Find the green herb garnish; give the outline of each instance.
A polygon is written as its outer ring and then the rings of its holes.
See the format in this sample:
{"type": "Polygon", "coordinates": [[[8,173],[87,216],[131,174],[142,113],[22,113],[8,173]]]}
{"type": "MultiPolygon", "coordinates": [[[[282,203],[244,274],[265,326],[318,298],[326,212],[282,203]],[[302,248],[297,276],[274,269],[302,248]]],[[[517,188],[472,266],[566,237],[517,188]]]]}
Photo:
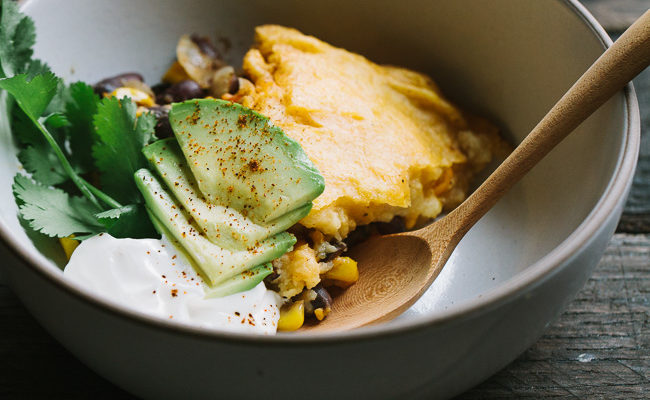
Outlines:
{"type": "Polygon", "coordinates": [[[106,192],[118,200],[126,203],[141,202],[142,197],[135,184],[133,176],[135,172],[141,168],[148,167],[148,162],[141,151],[144,146],[152,142],[154,138],[153,134],[156,120],[152,114],[148,113],[136,118],[136,106],[127,98],[120,100],[113,98],[106,98],[100,103],[98,112],[94,117],[94,123],[98,139],[92,147],[92,154],[96,165],[101,174],[102,185],[106,192]]]}
{"type": "Polygon", "coordinates": [[[136,118],[136,106],[127,97],[121,100],[110,98],[100,100],[89,85],[79,82],[67,86],[42,62],[32,58],[35,33],[33,20],[21,13],[13,1],[3,0],[0,13],[0,119],[10,120],[12,131],[19,149],[18,157],[30,178],[19,173],[14,179],[13,190],[21,217],[35,230],[49,236],[66,237],[74,234],[80,240],[101,232],[107,232],[116,237],[157,237],[143,204],[143,199],[136,187],[133,178],[134,172],[148,164],[140,152],[143,146],[154,140],[155,117],[148,112],[136,118]],[[101,188],[88,182],[98,175],[101,188]]]}

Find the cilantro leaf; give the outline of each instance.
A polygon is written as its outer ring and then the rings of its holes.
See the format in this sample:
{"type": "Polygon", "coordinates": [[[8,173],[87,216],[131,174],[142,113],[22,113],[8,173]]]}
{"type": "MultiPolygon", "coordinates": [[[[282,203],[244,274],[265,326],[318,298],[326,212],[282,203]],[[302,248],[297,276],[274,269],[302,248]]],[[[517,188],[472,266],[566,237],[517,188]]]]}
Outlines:
{"type": "Polygon", "coordinates": [[[47,144],[46,140],[31,119],[18,107],[14,107],[11,111],[11,125],[13,136],[21,146],[47,144]]]}
{"type": "Polygon", "coordinates": [[[94,160],[92,156],[92,146],[96,138],[95,129],[93,125],[93,116],[97,111],[97,106],[100,98],[95,94],[92,87],[82,82],[76,82],[69,86],[69,98],[65,106],[65,112],[70,125],[67,131],[72,155],[72,160],[77,167],[84,171],[89,171],[93,169],[94,165],[94,160]]]}
{"type": "MultiPolygon", "coordinates": [[[[58,160],[56,155],[47,141],[37,127],[25,113],[19,107],[14,107],[12,111],[11,126],[13,134],[20,146],[18,158],[27,172],[31,173],[34,179],[46,185],[57,185],[69,179],[65,171],[58,160]]],[[[64,136],[55,130],[52,130],[53,137],[58,144],[63,148],[64,136]]],[[[50,122],[46,120],[46,125],[50,122]]]]}
{"type": "Polygon", "coordinates": [[[67,181],[68,177],[51,148],[46,142],[41,144],[32,145],[22,149],[18,154],[18,158],[27,172],[31,173],[34,179],[45,185],[56,185],[67,181]]]}
{"type": "Polygon", "coordinates": [[[58,128],[65,127],[70,125],[70,123],[65,115],[59,112],[49,113],[47,116],[42,117],[44,123],[48,125],[53,128],[58,128]]]}
{"type": "Polygon", "coordinates": [[[148,163],[141,151],[144,146],[154,139],[153,132],[156,121],[154,116],[148,113],[136,118],[136,106],[128,97],[122,99],[112,98],[105,98],[99,103],[97,112],[94,117],[94,123],[99,140],[93,145],[92,152],[97,167],[100,171],[101,182],[103,190],[118,201],[124,204],[142,203],[142,196],[136,186],[133,175],[139,169],[148,167],[148,163]]]}
{"type": "Polygon", "coordinates": [[[62,79],[58,78],[57,88],[55,94],[46,108],[43,115],[60,114],[64,114],[66,110],[66,104],[69,98],[69,91],[67,86],[62,79]]]}
{"type": "Polygon", "coordinates": [[[131,204],[120,208],[112,209],[101,213],[95,214],[101,224],[103,224],[109,234],[114,237],[119,238],[156,238],[161,237],[157,233],[152,224],[144,205],[140,204],[131,204]]]}
{"type": "Polygon", "coordinates": [[[43,74],[52,73],[50,67],[45,63],[40,60],[36,59],[32,59],[29,63],[27,67],[24,72],[31,81],[36,75],[43,74]]]}
{"type": "Polygon", "coordinates": [[[0,10],[0,78],[12,76],[16,74],[24,72],[31,60],[33,52],[32,48],[36,39],[34,23],[30,18],[20,12],[17,4],[13,1],[7,0],[3,0],[0,10]]]}
{"type": "Polygon", "coordinates": [[[70,196],[62,190],[48,187],[25,176],[19,174],[14,177],[13,192],[18,204],[20,214],[29,224],[31,228],[48,236],[63,237],[81,233],[93,234],[105,231],[104,227],[95,216],[100,210],[87,199],[82,197],[70,196]]]}
{"type": "Polygon", "coordinates": [[[37,120],[44,112],[52,100],[59,90],[60,79],[56,77],[53,73],[38,74],[29,81],[26,74],[17,75],[10,78],[0,79],[0,87],[10,93],[21,108],[30,119],[37,120]]]}

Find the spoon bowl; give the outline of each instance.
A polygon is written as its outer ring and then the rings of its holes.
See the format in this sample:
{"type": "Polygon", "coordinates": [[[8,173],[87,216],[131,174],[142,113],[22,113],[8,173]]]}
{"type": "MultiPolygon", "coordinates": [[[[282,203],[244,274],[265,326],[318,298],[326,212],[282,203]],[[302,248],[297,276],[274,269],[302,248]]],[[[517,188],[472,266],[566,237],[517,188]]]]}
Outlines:
{"type": "Polygon", "coordinates": [[[360,278],[358,282],[333,297],[332,312],[322,321],[317,324],[305,326],[302,331],[349,329],[365,325],[369,323],[387,321],[397,316],[418,299],[409,293],[400,289],[419,284],[424,285],[436,277],[442,266],[435,272],[429,268],[434,256],[426,240],[411,233],[383,236],[375,236],[351,249],[350,254],[353,259],[357,260],[360,278]],[[358,315],[357,310],[366,308],[366,313],[358,315]],[[393,261],[400,259],[399,264],[393,261]],[[393,310],[386,314],[385,310],[393,310]]]}

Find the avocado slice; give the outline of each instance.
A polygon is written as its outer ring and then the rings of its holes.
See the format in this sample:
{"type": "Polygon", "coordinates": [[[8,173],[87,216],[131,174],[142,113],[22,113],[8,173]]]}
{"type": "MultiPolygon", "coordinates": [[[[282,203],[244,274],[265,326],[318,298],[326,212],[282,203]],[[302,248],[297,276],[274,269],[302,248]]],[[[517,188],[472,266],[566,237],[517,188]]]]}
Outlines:
{"type": "MultiPolygon", "coordinates": [[[[216,286],[211,288],[207,286],[206,291],[205,298],[210,298],[223,297],[251,289],[258,285],[264,278],[273,272],[273,268],[271,262],[255,267],[231,278],[230,278],[216,286]]],[[[192,265],[194,269],[198,271],[204,281],[208,281],[200,269],[182,246],[171,234],[152,212],[147,208],[148,213],[153,225],[158,233],[167,237],[170,242],[175,246],[176,250],[182,253],[192,265]]]]}
{"type": "Polygon", "coordinates": [[[136,184],[143,195],[147,207],[169,234],[179,242],[200,269],[201,274],[210,286],[215,286],[245,271],[268,262],[279,257],[291,248],[296,243],[296,237],[286,232],[280,233],[259,243],[251,250],[233,250],[225,249],[209,241],[203,234],[183,208],[150,171],[146,169],[139,169],[135,174],[136,184]]]}
{"type": "Polygon", "coordinates": [[[215,99],[200,99],[173,104],[169,114],[169,121],[200,190],[210,203],[230,206],[257,223],[268,223],[307,204],[324,191],[324,179],[298,143],[284,134],[280,128],[273,125],[269,119],[239,104],[215,99]]]}
{"type": "Polygon", "coordinates": [[[211,298],[222,297],[248,290],[252,289],[256,286],[267,276],[273,272],[273,268],[270,262],[253,268],[229,279],[221,283],[219,286],[212,288],[206,290],[205,298],[211,298]]]}
{"type": "Polygon", "coordinates": [[[145,156],[177,200],[191,216],[210,241],[224,248],[241,250],[253,248],[260,241],[286,230],[308,214],[311,209],[311,202],[291,211],[263,226],[255,223],[232,208],[209,203],[200,191],[175,138],[170,138],[157,141],[144,147],[143,152],[145,156]]]}
{"type": "Polygon", "coordinates": [[[186,259],[190,264],[195,271],[200,275],[204,282],[208,282],[209,280],[204,273],[202,269],[198,266],[194,260],[184,247],[181,244],[162,223],[145,204],[145,208],[154,227],[157,232],[162,236],[166,237],[168,241],[172,243],[176,251],[180,252],[186,259]]]}

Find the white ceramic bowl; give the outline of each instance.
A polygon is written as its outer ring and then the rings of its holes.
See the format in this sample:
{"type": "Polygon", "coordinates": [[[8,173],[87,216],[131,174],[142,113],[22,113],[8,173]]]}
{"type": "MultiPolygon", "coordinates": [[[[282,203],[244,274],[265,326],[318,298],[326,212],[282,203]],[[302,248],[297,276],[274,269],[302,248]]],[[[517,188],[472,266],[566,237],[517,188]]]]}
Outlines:
{"type": "MultiPolygon", "coordinates": [[[[482,381],[529,347],[583,284],[598,261],[618,221],[635,166],[639,142],[638,112],[632,86],[626,87],[558,147],[469,232],[427,295],[397,321],[354,331],[309,336],[287,334],[270,337],[235,335],[182,326],[144,316],[94,297],[92,293],[68,285],[57,265],[62,256],[54,242],[26,233],[19,224],[9,186],[17,165],[8,131],[0,131],[0,233],[6,245],[4,271],[12,287],[44,327],[83,362],[119,386],[145,398],[322,398],[357,399],[450,397],[482,381]]],[[[378,61],[415,68],[430,73],[453,100],[498,122],[512,141],[519,141],[609,43],[607,35],[582,6],[573,1],[502,0],[404,1],[232,1],[117,0],[109,1],[62,0],[24,2],[23,9],[35,19],[38,33],[37,55],[50,63],[56,72],[69,80],[95,80],[124,71],[141,71],[150,83],[156,83],[173,58],[176,39],[186,31],[229,38],[233,46],[228,56],[236,65],[251,42],[253,26],[270,22],[289,25],[378,61]]]]}

